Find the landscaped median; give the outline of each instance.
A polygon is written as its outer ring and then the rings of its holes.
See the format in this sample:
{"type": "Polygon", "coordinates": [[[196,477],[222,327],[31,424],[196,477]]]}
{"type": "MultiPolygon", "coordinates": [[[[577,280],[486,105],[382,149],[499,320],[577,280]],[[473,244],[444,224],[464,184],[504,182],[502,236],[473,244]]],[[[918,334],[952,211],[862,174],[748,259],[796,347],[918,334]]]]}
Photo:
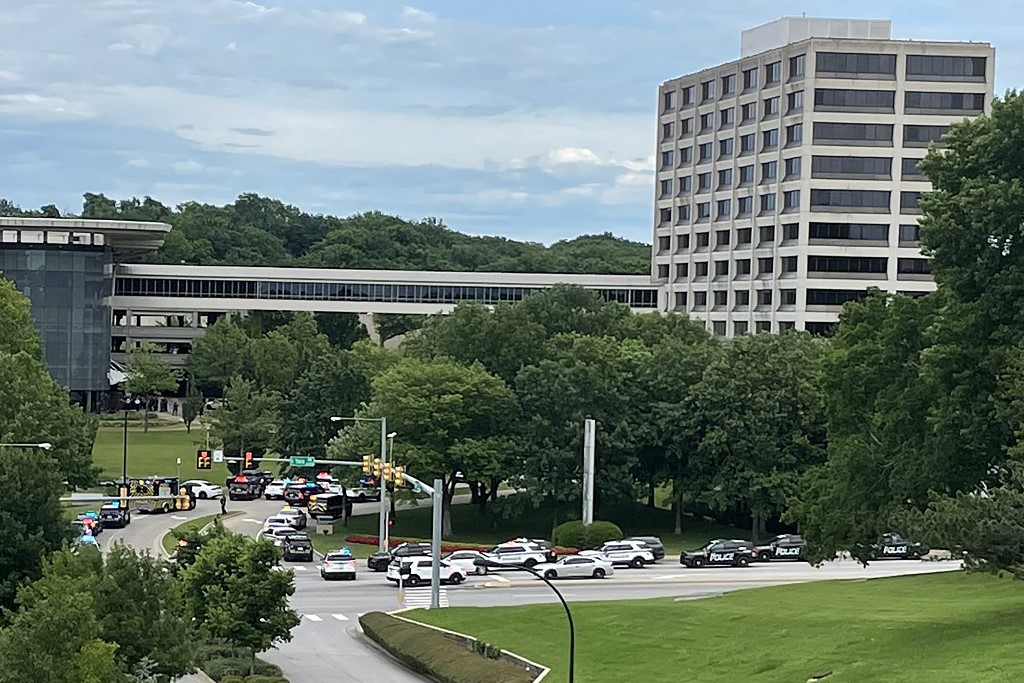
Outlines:
{"type": "MultiPolygon", "coordinates": [[[[1020,615],[1024,610],[1024,589],[1015,580],[954,572],[856,581],[827,581],[742,591],[700,600],[667,599],[571,603],[576,629],[576,680],[599,683],[642,679],[645,683],[747,681],[762,683],[794,683],[831,672],[824,683],[998,683],[1024,680],[1024,659],[1019,657],[1020,615]]],[[[567,680],[568,628],[561,604],[407,611],[404,616],[495,643],[551,668],[550,681],[567,680]]]]}
{"type": "Polygon", "coordinates": [[[360,627],[368,637],[415,672],[428,676],[442,683],[532,683],[547,672],[545,668],[504,651],[495,645],[413,622],[401,617],[380,612],[372,612],[359,617],[360,627]]]}
{"type": "Polygon", "coordinates": [[[178,543],[178,538],[176,534],[201,530],[213,522],[218,518],[222,519],[240,514],[238,510],[223,515],[219,514],[208,515],[191,519],[168,530],[163,536],[161,541],[163,549],[168,556],[172,556],[178,543]]]}

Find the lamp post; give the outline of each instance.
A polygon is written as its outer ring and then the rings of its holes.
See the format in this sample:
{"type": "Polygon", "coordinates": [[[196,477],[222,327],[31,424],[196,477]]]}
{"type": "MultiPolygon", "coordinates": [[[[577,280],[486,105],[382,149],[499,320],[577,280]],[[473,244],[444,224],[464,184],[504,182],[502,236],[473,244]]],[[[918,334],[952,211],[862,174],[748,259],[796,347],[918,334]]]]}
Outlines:
{"type": "Polygon", "coordinates": [[[556,594],[562,605],[567,618],[569,629],[569,663],[568,682],[573,683],[574,679],[575,635],[574,623],[570,608],[563,596],[550,580],[534,568],[523,565],[506,565],[478,556],[473,565],[491,568],[511,569],[529,572],[541,580],[556,594]]]}
{"type": "MultiPolygon", "coordinates": [[[[363,421],[380,423],[380,452],[381,468],[387,461],[387,424],[386,417],[373,418],[365,417],[351,417],[331,416],[331,422],[350,421],[356,422],[363,421]]],[[[380,513],[378,538],[380,551],[386,551],[388,547],[387,542],[387,535],[386,516],[387,512],[386,501],[386,477],[380,476],[380,513]]]]}
{"type": "Polygon", "coordinates": [[[124,399],[123,442],[122,478],[119,486],[127,487],[127,444],[128,422],[128,414],[129,406],[133,405],[137,407],[141,404],[141,400],[137,398],[133,399],[126,396],[124,399]]]}
{"type": "MultiPolygon", "coordinates": [[[[390,537],[390,527],[391,507],[394,503],[394,493],[391,494],[389,504],[384,505],[385,522],[384,526],[385,532],[385,546],[386,548],[390,537]]],[[[388,443],[388,462],[392,463],[392,467],[394,467],[393,446],[394,448],[394,437],[397,436],[397,432],[391,432],[386,435],[388,443]]],[[[386,481],[382,494],[382,503],[386,487],[386,481]]]]}

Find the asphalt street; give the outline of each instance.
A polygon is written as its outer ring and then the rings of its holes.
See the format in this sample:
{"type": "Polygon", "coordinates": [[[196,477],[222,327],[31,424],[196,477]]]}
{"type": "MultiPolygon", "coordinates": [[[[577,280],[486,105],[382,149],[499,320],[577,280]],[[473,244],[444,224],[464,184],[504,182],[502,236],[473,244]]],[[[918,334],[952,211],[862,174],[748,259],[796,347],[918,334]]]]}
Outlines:
{"type": "MultiPolygon", "coordinates": [[[[317,563],[283,563],[283,567],[294,570],[296,590],[290,604],[302,616],[291,640],[260,656],[278,665],[293,683],[310,683],[327,680],[349,683],[420,683],[425,679],[407,671],[365,639],[357,629],[357,616],[370,611],[388,611],[400,608],[397,588],[380,574],[368,571],[362,559],[356,582],[325,582],[320,578],[317,563]]],[[[792,562],[757,563],[746,568],[719,568],[685,569],[671,556],[644,569],[616,568],[614,575],[602,580],[561,580],[558,585],[567,601],[619,600],[664,597],[695,599],[747,588],[830,579],[860,579],[955,570],[960,563],[898,560],[879,561],[864,567],[852,560],[833,561],[819,568],[792,562]]],[[[464,585],[443,587],[450,607],[485,607],[554,602],[556,597],[541,582],[524,572],[505,571],[470,577],[464,585]]],[[[106,545],[118,538],[134,546],[158,551],[163,533],[190,517],[206,515],[219,511],[218,501],[201,501],[194,512],[149,517],[136,515],[127,530],[108,530],[100,539],[106,545]]],[[[225,521],[228,528],[254,536],[260,529],[264,518],[281,509],[281,501],[229,501],[227,510],[241,512],[225,521]]],[[[372,502],[354,505],[354,514],[375,514],[379,504],[372,502]]],[[[405,591],[410,600],[425,599],[427,587],[405,591]]]]}

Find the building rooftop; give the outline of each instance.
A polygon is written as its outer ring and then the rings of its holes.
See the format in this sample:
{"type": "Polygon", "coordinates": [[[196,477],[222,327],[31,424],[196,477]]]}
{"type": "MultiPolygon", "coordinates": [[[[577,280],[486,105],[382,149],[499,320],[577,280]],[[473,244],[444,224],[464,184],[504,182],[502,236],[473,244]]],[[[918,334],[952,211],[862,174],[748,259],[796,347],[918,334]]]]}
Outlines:
{"type": "Polygon", "coordinates": [[[806,17],[784,17],[776,20],[741,32],[741,58],[750,56],[812,38],[846,38],[880,40],[891,40],[891,20],[880,20],[806,17]]]}
{"type": "Polygon", "coordinates": [[[0,217],[0,244],[75,245],[108,246],[120,255],[141,253],[158,249],[163,243],[165,234],[172,228],[170,224],[155,222],[101,220],[74,218],[0,217]]]}

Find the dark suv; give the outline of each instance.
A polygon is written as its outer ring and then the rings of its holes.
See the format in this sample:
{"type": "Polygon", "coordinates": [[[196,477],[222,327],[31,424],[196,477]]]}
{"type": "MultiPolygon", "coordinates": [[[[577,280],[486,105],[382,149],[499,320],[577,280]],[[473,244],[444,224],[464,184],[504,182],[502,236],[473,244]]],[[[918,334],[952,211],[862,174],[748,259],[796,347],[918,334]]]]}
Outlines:
{"type": "Polygon", "coordinates": [[[125,528],[131,521],[130,510],[121,507],[119,503],[115,502],[103,505],[100,509],[99,514],[102,525],[107,528],[125,528]]]}
{"type": "Polygon", "coordinates": [[[723,565],[746,567],[752,562],[755,556],[755,547],[749,541],[733,540],[715,540],[694,551],[684,551],[680,557],[680,564],[688,567],[699,568],[704,566],[723,565]]]}
{"type": "Polygon", "coordinates": [[[757,547],[757,558],[762,561],[781,560],[802,560],[804,555],[805,541],[801,536],[793,534],[783,534],[774,537],[765,545],[757,547]]]}
{"type": "Polygon", "coordinates": [[[312,562],[314,558],[313,548],[310,540],[305,534],[293,534],[284,538],[283,543],[283,559],[287,561],[297,561],[312,562]]]}
{"type": "Polygon", "coordinates": [[[390,563],[397,558],[416,556],[429,556],[431,553],[431,545],[428,543],[403,543],[387,551],[383,552],[378,551],[374,553],[368,558],[367,563],[368,568],[374,571],[386,571],[390,563]]]}

